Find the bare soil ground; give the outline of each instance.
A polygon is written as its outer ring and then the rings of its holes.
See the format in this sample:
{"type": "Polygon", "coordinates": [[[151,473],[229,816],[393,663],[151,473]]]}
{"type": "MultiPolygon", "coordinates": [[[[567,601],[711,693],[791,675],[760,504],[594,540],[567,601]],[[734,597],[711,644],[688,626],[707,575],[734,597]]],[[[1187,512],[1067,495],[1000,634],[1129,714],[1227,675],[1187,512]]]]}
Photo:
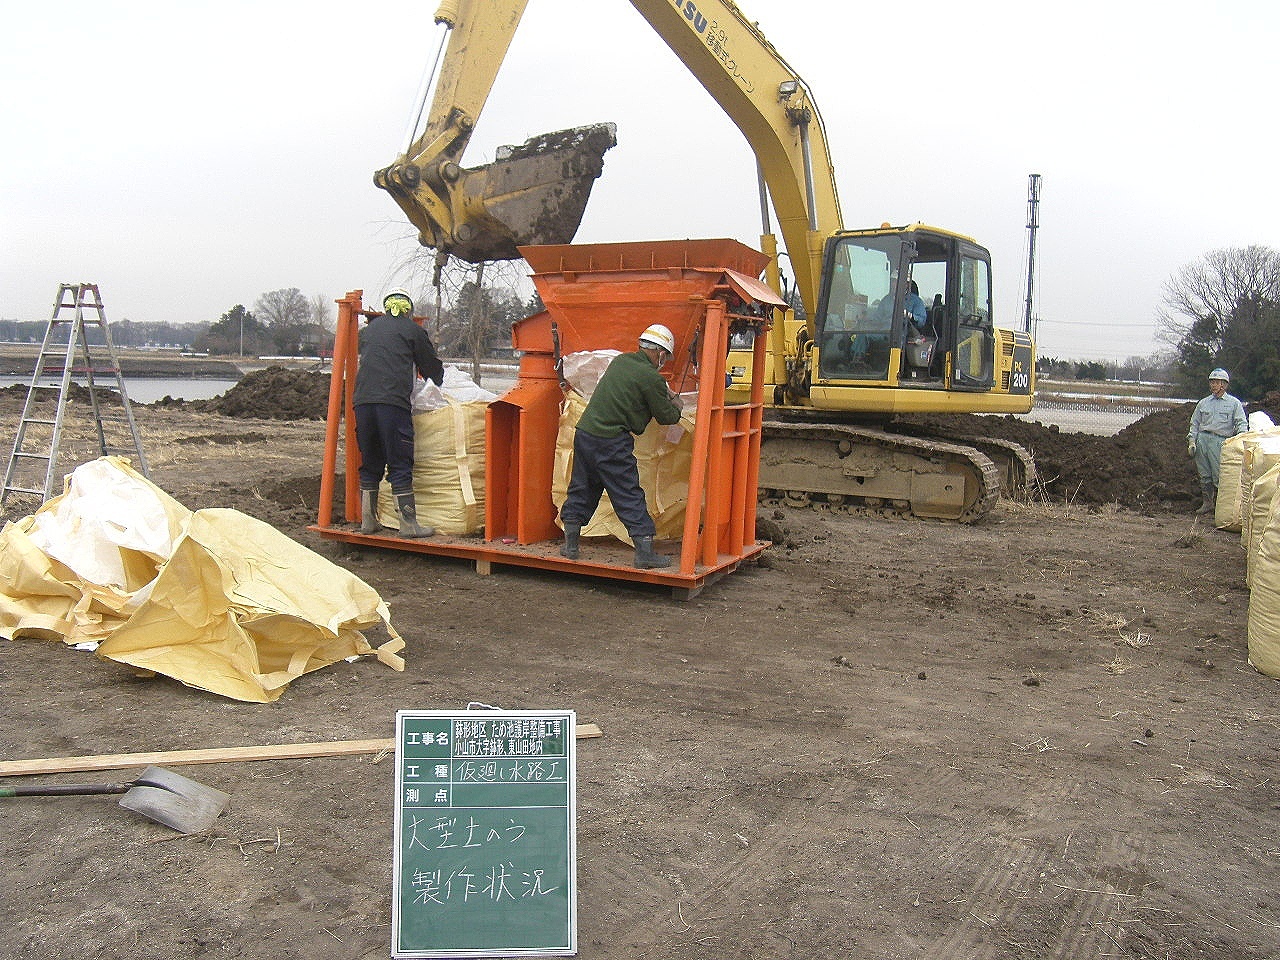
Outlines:
{"type": "MultiPolygon", "coordinates": [[[[579,744],[579,956],[614,960],[720,958],[1205,958],[1251,960],[1280,957],[1280,687],[1247,665],[1244,560],[1237,538],[1194,519],[1190,496],[1127,502],[1081,483],[1047,503],[1004,502],[979,526],[800,511],[762,513],[759,531],[776,542],[763,558],[683,604],[649,588],[511,568],[481,578],[469,564],[322,541],[304,528],[316,518],[322,421],[245,419],[188,404],[136,408],[154,481],[189,507],[234,507],[266,520],[374,585],[408,644],[404,674],[371,661],[337,665],[300,678],[272,705],[243,704],[129,671],[53,642],[0,642],[0,757],[13,758],[390,737],[397,708],[459,708],[474,700],[509,708],[571,708],[605,735],[579,744]]],[[[392,761],[357,757],[206,765],[179,771],[234,794],[231,809],[208,835],[180,837],[99,797],[1,800],[0,957],[47,958],[377,958],[389,955],[392,761]]],[[[1073,443],[1096,468],[1119,447],[1058,435],[1063,464],[1073,443]]],[[[67,431],[65,467],[92,455],[87,432],[67,431]]],[[[0,422],[15,425],[22,398],[0,395],[0,422]]],[[[1158,435],[1177,450],[1185,418],[1158,435]]]]}

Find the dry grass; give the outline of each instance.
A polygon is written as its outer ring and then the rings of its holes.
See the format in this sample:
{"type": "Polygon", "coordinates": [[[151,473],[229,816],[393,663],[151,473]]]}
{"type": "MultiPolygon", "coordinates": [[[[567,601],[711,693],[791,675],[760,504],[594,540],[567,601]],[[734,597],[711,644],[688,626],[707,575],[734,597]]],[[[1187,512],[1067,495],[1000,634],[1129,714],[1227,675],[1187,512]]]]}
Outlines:
{"type": "Polygon", "coordinates": [[[1123,674],[1133,667],[1133,663],[1123,656],[1117,655],[1106,665],[1106,671],[1110,674],[1118,676],[1123,674]]]}
{"type": "Polygon", "coordinates": [[[1108,611],[1086,608],[1081,611],[1081,619],[1093,625],[1094,631],[1102,636],[1110,636],[1117,642],[1122,643],[1134,649],[1139,649],[1149,646],[1153,641],[1152,636],[1136,629],[1131,628],[1132,621],[1122,615],[1108,611]]]}

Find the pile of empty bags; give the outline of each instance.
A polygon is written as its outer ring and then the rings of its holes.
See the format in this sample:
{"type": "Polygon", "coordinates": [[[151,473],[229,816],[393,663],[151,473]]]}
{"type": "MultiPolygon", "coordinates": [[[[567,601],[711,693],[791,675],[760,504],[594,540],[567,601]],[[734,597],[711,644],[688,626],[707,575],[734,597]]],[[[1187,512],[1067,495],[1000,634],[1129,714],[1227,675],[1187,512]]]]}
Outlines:
{"type": "Polygon", "coordinates": [[[1250,417],[1250,431],[1227,440],[1223,447],[1218,496],[1215,507],[1215,523],[1218,528],[1239,533],[1246,556],[1246,577],[1250,592],[1248,627],[1249,662],[1262,673],[1280,679],[1280,495],[1280,427],[1274,426],[1266,415],[1256,413],[1250,417]]]}
{"type": "Polygon", "coordinates": [[[141,676],[165,675],[193,687],[241,701],[266,703],[276,700],[290,682],[301,675],[344,660],[373,656],[396,671],[403,670],[403,640],[392,626],[388,606],[368,584],[259,520],[230,509],[189,510],[118,457],[103,457],[82,465],[65,478],[63,493],[42,505],[35,513],[0,529],[0,639],[57,641],[132,668],[141,676]],[[374,649],[364,636],[365,629],[385,630],[390,639],[374,649]]]}

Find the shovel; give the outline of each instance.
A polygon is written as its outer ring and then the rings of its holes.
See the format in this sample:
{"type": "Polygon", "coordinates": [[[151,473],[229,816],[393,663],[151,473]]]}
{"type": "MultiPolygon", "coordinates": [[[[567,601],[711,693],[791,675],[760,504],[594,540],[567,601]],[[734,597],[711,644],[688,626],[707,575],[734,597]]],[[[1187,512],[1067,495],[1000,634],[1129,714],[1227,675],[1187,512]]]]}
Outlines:
{"type": "Polygon", "coordinates": [[[228,806],[231,795],[159,767],[149,766],[136,780],[114,784],[67,784],[0,787],[0,797],[124,794],[118,805],[182,833],[196,833],[209,829],[228,806]]]}

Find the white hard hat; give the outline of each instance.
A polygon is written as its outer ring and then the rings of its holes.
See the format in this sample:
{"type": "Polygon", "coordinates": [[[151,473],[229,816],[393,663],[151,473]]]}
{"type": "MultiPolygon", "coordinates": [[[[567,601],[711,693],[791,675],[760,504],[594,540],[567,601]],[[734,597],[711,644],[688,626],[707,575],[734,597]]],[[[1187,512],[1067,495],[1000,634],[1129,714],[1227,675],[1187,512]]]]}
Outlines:
{"type": "Polygon", "coordinates": [[[665,326],[661,324],[653,324],[644,330],[639,339],[639,345],[660,348],[673,355],[675,351],[675,339],[671,331],[665,326]]]}
{"type": "Polygon", "coordinates": [[[1219,367],[1214,369],[1209,373],[1208,378],[1210,380],[1219,380],[1230,383],[1230,374],[1223,368],[1219,367]]]}
{"type": "Polygon", "coordinates": [[[394,297],[398,296],[407,299],[410,303],[412,312],[413,296],[403,288],[394,288],[386,293],[383,298],[382,303],[385,309],[387,301],[394,297]]]}

